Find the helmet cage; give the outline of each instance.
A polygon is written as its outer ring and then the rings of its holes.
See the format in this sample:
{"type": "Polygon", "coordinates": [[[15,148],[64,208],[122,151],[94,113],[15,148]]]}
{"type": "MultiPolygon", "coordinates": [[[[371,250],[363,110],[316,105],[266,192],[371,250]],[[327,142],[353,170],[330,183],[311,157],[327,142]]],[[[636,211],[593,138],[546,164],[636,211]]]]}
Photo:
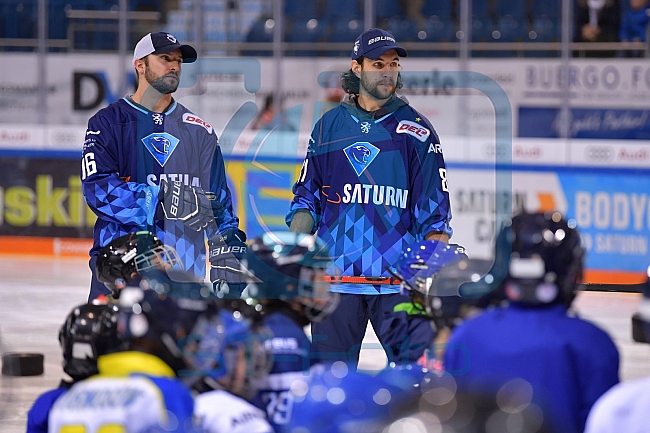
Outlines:
{"type": "Polygon", "coordinates": [[[301,267],[299,274],[297,293],[297,301],[302,305],[305,316],[312,322],[320,322],[334,311],[338,305],[340,297],[338,293],[330,291],[331,283],[325,279],[326,269],[321,268],[301,267]]]}

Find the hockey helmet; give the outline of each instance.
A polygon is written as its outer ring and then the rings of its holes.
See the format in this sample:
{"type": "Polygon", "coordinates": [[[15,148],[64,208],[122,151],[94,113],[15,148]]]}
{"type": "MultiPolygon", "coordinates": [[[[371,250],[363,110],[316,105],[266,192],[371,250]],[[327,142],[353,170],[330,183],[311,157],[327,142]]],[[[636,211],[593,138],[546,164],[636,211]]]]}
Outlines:
{"type": "Polygon", "coordinates": [[[557,303],[563,303],[568,307],[574,299],[578,282],[582,277],[584,262],[584,252],[574,219],[566,221],[559,212],[540,213],[523,213],[515,216],[505,224],[497,237],[495,266],[499,263],[506,264],[508,271],[504,281],[505,296],[512,301],[532,305],[545,305],[557,303]]]}
{"type": "Polygon", "coordinates": [[[332,313],[338,304],[339,294],[330,292],[330,282],[327,274],[332,272],[333,266],[328,249],[322,241],[311,235],[283,231],[267,233],[253,240],[243,261],[243,267],[249,278],[248,292],[251,297],[263,300],[278,300],[300,306],[302,312],[306,318],[313,322],[319,322],[332,313]]]}
{"type": "Polygon", "coordinates": [[[424,240],[407,246],[400,255],[396,265],[396,272],[402,283],[401,286],[402,294],[412,296],[417,296],[421,301],[434,294],[430,293],[434,279],[442,267],[458,261],[467,256],[463,247],[456,244],[449,244],[432,240],[424,240]]]}
{"type": "Polygon", "coordinates": [[[217,314],[210,317],[202,316],[196,323],[186,341],[181,341],[180,344],[192,370],[179,372],[179,376],[188,376],[192,378],[202,377],[209,387],[214,379],[220,384],[211,388],[223,387],[234,394],[246,399],[252,398],[257,390],[255,385],[257,381],[267,375],[272,367],[272,354],[266,344],[273,336],[270,330],[258,321],[252,321],[247,314],[242,314],[239,309],[233,310],[222,308],[217,314]]]}
{"type": "Polygon", "coordinates": [[[173,247],[164,244],[152,233],[148,231],[141,231],[128,234],[117,238],[101,249],[96,264],[96,277],[112,290],[125,288],[127,284],[131,284],[139,278],[141,272],[153,268],[164,270],[170,269],[179,270],[183,269],[182,263],[176,251],[173,247]]]}
{"type": "Polygon", "coordinates": [[[172,298],[153,289],[144,289],[133,287],[124,288],[119,299],[120,312],[118,316],[118,338],[124,342],[129,350],[137,350],[150,353],[162,359],[176,372],[187,367],[179,342],[183,338],[192,333],[192,329],[201,317],[210,317],[216,313],[216,306],[212,303],[202,299],[172,298]]]}
{"type": "Polygon", "coordinates": [[[98,373],[97,366],[97,360],[99,356],[118,350],[119,346],[119,341],[117,337],[117,321],[118,309],[116,305],[109,305],[93,301],[93,303],[79,305],[72,310],[67,317],[59,332],[59,342],[63,352],[63,370],[76,381],[98,373]]]}

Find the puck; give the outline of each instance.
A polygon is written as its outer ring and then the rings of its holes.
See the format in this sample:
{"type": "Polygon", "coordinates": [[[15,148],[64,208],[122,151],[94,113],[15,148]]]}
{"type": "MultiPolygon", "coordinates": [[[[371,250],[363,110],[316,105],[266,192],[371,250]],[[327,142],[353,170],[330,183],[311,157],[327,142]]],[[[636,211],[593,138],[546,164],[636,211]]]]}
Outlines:
{"type": "Polygon", "coordinates": [[[2,375],[11,376],[34,376],[43,374],[44,370],[44,355],[39,353],[24,353],[7,353],[2,356],[2,375]]]}

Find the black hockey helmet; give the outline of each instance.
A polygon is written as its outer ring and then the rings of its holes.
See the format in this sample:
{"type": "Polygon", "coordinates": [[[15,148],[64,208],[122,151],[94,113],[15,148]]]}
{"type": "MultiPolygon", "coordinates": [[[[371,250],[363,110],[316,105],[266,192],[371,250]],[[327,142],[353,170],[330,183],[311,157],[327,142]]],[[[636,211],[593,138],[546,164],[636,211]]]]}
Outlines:
{"type": "Polygon", "coordinates": [[[121,289],[139,279],[140,273],[145,270],[153,268],[164,270],[168,269],[183,270],[182,263],[176,251],[173,247],[164,244],[152,233],[148,231],[132,232],[117,238],[101,249],[96,264],[96,277],[112,290],[121,289]]]}
{"type": "Polygon", "coordinates": [[[172,298],[153,289],[145,289],[133,287],[127,287],[121,291],[119,302],[120,312],[118,316],[118,337],[125,345],[127,349],[145,352],[157,356],[165,362],[176,372],[188,367],[183,355],[182,339],[193,333],[194,326],[201,317],[208,318],[216,314],[217,310],[216,304],[202,299],[172,298]]]}
{"type": "Polygon", "coordinates": [[[98,373],[97,366],[98,356],[119,350],[119,341],[117,337],[117,317],[118,307],[114,305],[104,304],[93,301],[93,303],[79,305],[72,310],[67,317],[59,332],[59,342],[63,352],[63,370],[76,381],[98,373]]]}
{"type": "Polygon", "coordinates": [[[505,294],[510,301],[533,305],[545,305],[557,303],[563,303],[568,307],[574,299],[578,283],[582,277],[584,262],[584,252],[574,219],[566,221],[559,212],[539,213],[524,213],[514,216],[512,220],[506,223],[497,237],[497,256],[495,263],[507,264],[508,273],[504,280],[505,294]]]}
{"type": "Polygon", "coordinates": [[[276,300],[299,306],[305,317],[311,322],[319,322],[332,313],[338,304],[339,295],[330,291],[330,282],[325,273],[333,268],[329,251],[323,242],[312,235],[301,234],[285,231],[279,231],[265,234],[252,240],[243,262],[243,267],[249,278],[248,294],[252,297],[263,301],[276,300]]]}

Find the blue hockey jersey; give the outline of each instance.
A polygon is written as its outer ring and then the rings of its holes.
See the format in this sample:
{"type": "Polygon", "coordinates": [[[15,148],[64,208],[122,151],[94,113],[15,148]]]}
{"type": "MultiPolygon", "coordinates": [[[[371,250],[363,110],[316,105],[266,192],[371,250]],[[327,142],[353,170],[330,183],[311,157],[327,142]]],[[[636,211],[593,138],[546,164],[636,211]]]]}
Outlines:
{"type": "MultiPolygon", "coordinates": [[[[451,215],[446,168],[440,143],[436,132],[427,119],[411,107],[405,100],[394,97],[380,110],[371,114],[359,108],[352,99],[329,111],[316,123],[310,138],[310,145],[298,179],[293,188],[294,196],[286,221],[289,226],[296,210],[308,210],[316,223],[314,230],[327,245],[335,263],[344,276],[389,276],[385,268],[394,265],[402,249],[433,231],[452,234],[450,223],[451,215]]],[[[331,289],[342,293],[363,294],[394,293],[400,291],[397,285],[386,286],[345,283],[331,289]]]]}
{"type": "Polygon", "coordinates": [[[297,379],[291,386],[291,398],[293,402],[293,414],[286,428],[286,432],[323,433],[368,432],[381,432],[385,424],[390,418],[393,405],[398,406],[401,401],[415,394],[419,396],[420,388],[416,387],[426,375],[421,369],[388,371],[377,376],[372,376],[351,371],[345,362],[337,361],[331,364],[314,366],[310,376],[297,379]]]}
{"type": "Polygon", "coordinates": [[[116,238],[140,230],[151,230],[166,244],[175,247],[187,271],[194,274],[202,280],[205,276],[205,234],[209,237],[218,231],[237,228],[238,220],[233,211],[230,192],[227,185],[223,159],[213,127],[174,101],[164,113],[151,112],[128,98],[124,98],[103,109],[89,119],[81,164],[81,175],[84,198],[98,218],[94,228],[94,244],[89,255],[96,255],[101,248],[116,238]],[[204,233],[187,228],[180,222],[165,221],[157,210],[159,185],[161,180],[176,181],[202,188],[212,201],[216,224],[204,233]]]}
{"type": "Polygon", "coordinates": [[[48,424],[50,411],[56,400],[68,390],[69,384],[62,383],[59,387],[45,392],[37,398],[28,412],[27,417],[27,422],[26,433],[48,433],[48,424]]]}
{"type": "Polygon", "coordinates": [[[252,402],[258,407],[265,410],[270,423],[276,431],[282,431],[292,417],[293,409],[293,401],[291,397],[290,388],[294,380],[303,379],[309,375],[311,364],[317,360],[310,358],[310,341],[297,321],[292,318],[296,313],[286,308],[269,314],[264,320],[265,326],[269,328],[273,335],[271,340],[265,341],[273,356],[273,367],[269,374],[261,379],[256,379],[255,382],[258,392],[252,402]]]}
{"type": "Polygon", "coordinates": [[[49,432],[80,431],[78,426],[85,426],[85,431],[89,432],[112,431],[161,433],[166,432],[186,433],[194,430],[193,415],[194,403],[189,390],[176,378],[172,369],[160,359],[152,355],[139,352],[121,352],[98,357],[99,374],[79,382],[56,400],[49,414],[49,432]]]}
{"type": "Polygon", "coordinates": [[[583,431],[588,413],[595,401],[606,391],[618,382],[619,355],[614,343],[605,332],[589,322],[568,315],[565,306],[531,307],[511,305],[507,307],[489,310],[455,328],[448,342],[444,359],[444,365],[447,372],[456,378],[459,390],[474,392],[494,392],[511,379],[520,378],[528,382],[532,388],[534,402],[544,408],[544,420],[548,421],[553,431],[567,433],[583,431]]]}

